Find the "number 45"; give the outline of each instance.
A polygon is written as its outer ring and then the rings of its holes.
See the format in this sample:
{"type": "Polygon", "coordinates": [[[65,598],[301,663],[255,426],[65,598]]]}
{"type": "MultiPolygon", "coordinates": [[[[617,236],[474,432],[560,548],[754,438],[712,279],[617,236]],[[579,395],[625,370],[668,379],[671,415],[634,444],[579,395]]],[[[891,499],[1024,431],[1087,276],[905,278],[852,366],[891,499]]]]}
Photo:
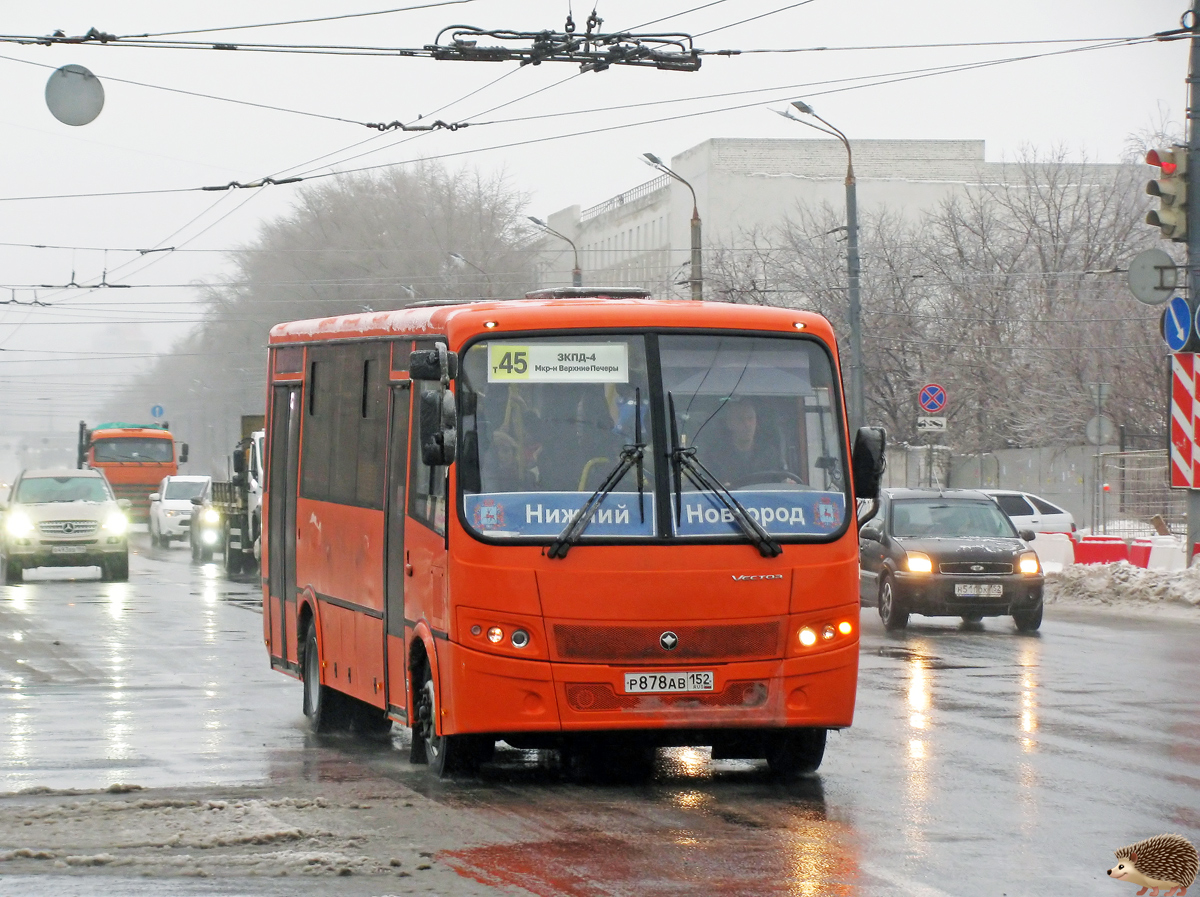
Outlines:
{"type": "Polygon", "coordinates": [[[514,374],[519,375],[524,374],[528,371],[527,350],[511,350],[505,352],[495,367],[496,370],[504,372],[511,375],[514,374]]]}

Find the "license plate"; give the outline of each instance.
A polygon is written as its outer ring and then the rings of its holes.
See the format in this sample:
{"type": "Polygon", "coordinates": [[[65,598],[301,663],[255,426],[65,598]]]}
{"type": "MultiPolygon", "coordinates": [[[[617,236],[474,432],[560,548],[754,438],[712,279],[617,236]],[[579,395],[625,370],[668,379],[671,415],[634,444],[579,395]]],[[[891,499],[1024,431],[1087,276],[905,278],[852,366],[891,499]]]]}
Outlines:
{"type": "Polygon", "coordinates": [[[51,550],[52,554],[84,554],[87,550],[86,546],[53,546],[51,550]]]}
{"type": "Polygon", "coordinates": [[[974,597],[997,598],[1002,597],[1003,593],[1003,584],[997,584],[959,583],[955,585],[955,595],[961,597],[974,597]]]}
{"type": "Polygon", "coordinates": [[[705,692],[714,690],[714,673],[711,671],[693,672],[625,673],[625,693],[660,693],[705,692]]]}

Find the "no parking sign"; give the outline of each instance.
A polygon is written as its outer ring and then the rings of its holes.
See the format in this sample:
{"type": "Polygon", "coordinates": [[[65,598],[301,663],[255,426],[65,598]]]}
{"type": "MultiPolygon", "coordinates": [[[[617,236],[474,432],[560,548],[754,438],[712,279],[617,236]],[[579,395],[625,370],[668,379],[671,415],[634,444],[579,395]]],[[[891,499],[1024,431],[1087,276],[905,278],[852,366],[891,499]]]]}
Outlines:
{"type": "Polygon", "coordinates": [[[922,387],[919,393],[918,398],[921,409],[929,414],[937,414],[945,409],[947,402],[947,394],[945,389],[937,383],[929,383],[922,387]]]}

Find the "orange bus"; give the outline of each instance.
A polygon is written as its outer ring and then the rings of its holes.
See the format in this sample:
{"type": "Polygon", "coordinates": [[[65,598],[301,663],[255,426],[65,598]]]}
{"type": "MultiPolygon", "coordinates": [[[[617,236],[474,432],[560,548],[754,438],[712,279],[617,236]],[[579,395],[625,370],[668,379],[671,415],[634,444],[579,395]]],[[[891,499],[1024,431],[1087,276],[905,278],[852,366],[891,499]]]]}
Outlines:
{"type": "Polygon", "coordinates": [[[103,423],[89,430],[84,421],[80,421],[77,466],[102,471],[118,499],[128,499],[131,503],[130,517],[135,521],[146,522],[149,517],[149,496],[157,489],[164,477],[177,475],[179,463],[187,462],[188,446],[182,443],[177,459],[173,436],[167,429],[167,424],[146,425],[121,422],[103,423]]]}
{"type": "Polygon", "coordinates": [[[304,710],[317,732],[342,727],[378,737],[396,721],[412,728],[411,758],[441,775],[470,771],[489,758],[498,739],[518,748],[558,749],[573,767],[610,763],[647,770],[659,746],[710,745],[715,758],[763,758],[784,777],[818,768],[828,731],[852,724],[859,649],[857,502],[876,497],[883,466],[883,430],[861,429],[850,454],[833,331],[820,315],[775,308],[651,299],[642,290],[540,291],[520,300],[425,302],[402,310],[279,324],[269,335],[264,633],[272,667],[303,681],[304,710]]]}

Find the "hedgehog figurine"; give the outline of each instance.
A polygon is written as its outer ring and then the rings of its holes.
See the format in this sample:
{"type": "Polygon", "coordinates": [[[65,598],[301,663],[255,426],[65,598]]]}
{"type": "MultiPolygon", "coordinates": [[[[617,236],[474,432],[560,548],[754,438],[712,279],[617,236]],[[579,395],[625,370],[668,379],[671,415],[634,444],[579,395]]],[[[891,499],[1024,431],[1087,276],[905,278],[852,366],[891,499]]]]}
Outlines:
{"type": "Polygon", "coordinates": [[[1108,875],[1116,879],[1128,881],[1143,887],[1136,893],[1143,896],[1149,891],[1151,897],[1159,897],[1161,890],[1165,897],[1183,897],[1197,875],[1198,865],[1197,850],[1188,840],[1177,834],[1166,834],[1153,837],[1115,851],[1115,856],[1120,862],[1108,871],[1108,875]]]}

